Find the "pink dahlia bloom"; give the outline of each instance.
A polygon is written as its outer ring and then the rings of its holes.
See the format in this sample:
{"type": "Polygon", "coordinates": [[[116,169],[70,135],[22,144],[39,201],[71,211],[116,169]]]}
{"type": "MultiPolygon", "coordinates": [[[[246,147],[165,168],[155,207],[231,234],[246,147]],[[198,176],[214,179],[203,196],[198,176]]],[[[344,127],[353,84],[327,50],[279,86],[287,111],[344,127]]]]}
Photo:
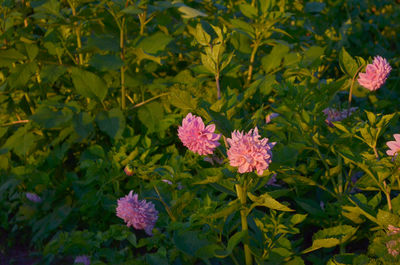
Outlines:
{"type": "Polygon", "coordinates": [[[89,256],[83,255],[81,256],[77,256],[74,261],[74,263],[88,265],[90,265],[90,260],[89,256]]]}
{"type": "MultiPolygon", "coordinates": [[[[399,255],[400,254],[399,249],[400,251],[400,240],[399,238],[388,241],[386,244],[387,249],[389,254],[395,257],[399,255]]],[[[393,236],[400,233],[400,228],[396,227],[392,225],[389,225],[387,235],[389,236],[393,236]]]]}
{"type": "Polygon", "coordinates": [[[33,202],[38,203],[42,202],[42,201],[41,197],[34,193],[27,192],[26,195],[25,193],[27,199],[33,202]]]}
{"type": "Polygon", "coordinates": [[[215,124],[210,124],[206,128],[201,118],[196,116],[189,113],[183,120],[182,125],[178,129],[178,135],[183,144],[190,150],[201,155],[205,155],[212,154],[215,148],[221,144],[218,141],[222,134],[215,134],[215,124]]]}
{"type": "Polygon", "coordinates": [[[368,64],[366,67],[366,71],[365,73],[361,73],[359,74],[359,78],[357,80],[360,85],[366,88],[371,91],[374,91],[380,88],[385,82],[389,74],[392,69],[387,60],[383,58],[380,56],[375,56],[372,64],[368,64]]]}
{"type": "Polygon", "coordinates": [[[340,121],[348,117],[349,116],[359,108],[356,107],[354,107],[352,108],[340,111],[332,108],[327,108],[322,111],[326,116],[327,116],[325,121],[329,126],[333,127],[332,121],[333,122],[340,121]]]}
{"type": "Polygon", "coordinates": [[[390,141],[385,144],[391,149],[386,151],[387,155],[391,156],[395,156],[400,150],[400,134],[394,134],[395,141],[390,141]]]}
{"type": "Polygon", "coordinates": [[[118,200],[118,205],[116,209],[116,215],[121,218],[125,221],[128,227],[132,226],[137,230],[144,229],[147,234],[151,236],[152,234],[152,230],[158,218],[158,212],[155,208],[154,204],[145,200],[138,200],[138,195],[136,194],[132,195],[134,191],[130,191],[130,193],[124,197],[118,200]]]}
{"type": "Polygon", "coordinates": [[[227,141],[230,147],[227,152],[231,167],[232,166],[238,167],[238,172],[241,173],[256,171],[258,175],[262,175],[263,173],[268,167],[271,162],[272,158],[272,154],[271,149],[276,144],[275,142],[269,143],[267,138],[259,139],[258,128],[250,130],[246,135],[242,132],[236,131],[232,132],[231,138],[228,138],[227,141]]]}

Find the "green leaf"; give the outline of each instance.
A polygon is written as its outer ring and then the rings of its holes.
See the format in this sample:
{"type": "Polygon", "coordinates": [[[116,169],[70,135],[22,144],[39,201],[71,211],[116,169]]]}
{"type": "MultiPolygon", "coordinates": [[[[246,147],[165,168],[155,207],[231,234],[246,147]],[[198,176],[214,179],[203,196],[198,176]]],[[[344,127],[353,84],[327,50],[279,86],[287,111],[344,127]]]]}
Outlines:
{"type": "Polygon", "coordinates": [[[207,215],[207,218],[215,219],[222,218],[226,218],[230,215],[238,210],[241,206],[241,204],[239,200],[237,198],[236,200],[229,202],[227,206],[217,209],[216,212],[210,215],[207,215]]]}
{"type": "Polygon", "coordinates": [[[311,13],[318,13],[322,12],[326,5],[325,3],[315,2],[307,2],[304,7],[304,12],[311,13]]]}
{"type": "Polygon", "coordinates": [[[289,47],[285,46],[287,45],[277,44],[279,45],[274,46],[271,52],[267,55],[263,57],[261,61],[262,63],[263,68],[266,73],[268,73],[272,70],[273,70],[280,66],[281,63],[284,57],[289,51],[289,47]]]}
{"type": "Polygon", "coordinates": [[[36,144],[40,137],[32,132],[28,131],[28,126],[25,125],[24,127],[20,127],[14,134],[9,137],[3,146],[3,148],[5,148],[14,151],[16,155],[20,157],[24,157],[26,155],[36,147],[36,144]]]}
{"type": "Polygon", "coordinates": [[[226,249],[224,250],[217,250],[216,249],[215,254],[218,258],[222,258],[226,257],[231,254],[233,250],[243,239],[247,235],[247,231],[239,231],[241,232],[236,232],[233,236],[229,238],[228,244],[226,249]]]}
{"type": "Polygon", "coordinates": [[[243,14],[245,16],[248,18],[253,19],[257,18],[258,14],[258,12],[257,8],[252,6],[252,5],[245,3],[247,4],[242,4],[239,6],[240,10],[243,14]]]}
{"type": "Polygon", "coordinates": [[[37,66],[36,62],[29,62],[31,63],[20,64],[16,66],[16,67],[12,69],[12,74],[9,76],[8,81],[10,88],[18,88],[26,86],[29,81],[36,71],[37,67],[37,66]]]}
{"type": "Polygon", "coordinates": [[[250,199],[250,200],[254,202],[251,207],[251,209],[257,206],[263,206],[272,209],[282,211],[294,211],[285,205],[281,204],[281,203],[274,199],[267,193],[265,193],[259,196],[255,196],[249,192],[247,193],[250,199]]]}
{"type": "Polygon", "coordinates": [[[72,113],[71,110],[67,109],[59,110],[53,110],[47,107],[42,107],[37,110],[35,114],[31,116],[31,119],[37,123],[42,127],[48,129],[55,128],[59,128],[63,125],[70,121],[72,117],[72,113]]]}
{"type": "Polygon", "coordinates": [[[343,73],[347,74],[349,77],[353,77],[356,73],[358,68],[358,65],[355,59],[351,57],[351,55],[346,51],[344,47],[343,46],[339,54],[339,64],[341,69],[343,73]]]}
{"type": "Polygon", "coordinates": [[[94,131],[93,120],[94,120],[90,115],[89,113],[85,112],[80,112],[79,114],[74,117],[73,122],[74,128],[76,133],[83,138],[89,137],[87,136],[94,131]]]}
{"type": "Polygon", "coordinates": [[[45,65],[41,70],[40,74],[42,81],[42,83],[47,83],[51,85],[56,81],[57,81],[59,77],[63,75],[67,70],[66,67],[65,67],[61,65],[45,65]]]}
{"type": "Polygon", "coordinates": [[[154,34],[150,36],[144,38],[140,40],[136,47],[137,48],[142,48],[144,52],[151,54],[156,54],[161,51],[165,50],[165,48],[173,39],[172,37],[167,35],[160,31],[159,31],[154,34]]]}
{"type": "Polygon", "coordinates": [[[74,86],[78,93],[85,97],[92,98],[96,99],[100,101],[103,101],[107,94],[108,90],[107,86],[104,80],[100,77],[93,73],[76,67],[71,67],[71,75],[74,86]]]}
{"type": "Polygon", "coordinates": [[[160,122],[163,118],[164,117],[164,113],[163,108],[161,104],[155,101],[152,102],[148,104],[147,104],[139,109],[138,113],[138,117],[141,122],[147,127],[149,133],[155,132],[159,131],[160,126],[160,122]]]}
{"type": "Polygon", "coordinates": [[[15,49],[11,48],[12,49],[2,50],[0,48],[0,67],[11,67],[12,63],[14,63],[18,61],[24,60],[27,58],[23,54],[19,52],[15,49]]]}
{"type": "Polygon", "coordinates": [[[197,231],[187,231],[180,229],[182,230],[176,230],[174,233],[173,237],[173,241],[177,248],[182,251],[192,256],[196,256],[196,252],[202,248],[210,244],[210,242],[205,239],[200,239],[197,231]]]}
{"type": "Polygon", "coordinates": [[[143,13],[143,10],[134,5],[131,5],[127,7],[120,11],[121,12],[125,14],[133,15],[137,15],[143,13]]]}
{"type": "Polygon", "coordinates": [[[200,22],[196,25],[196,29],[195,36],[196,39],[201,45],[205,46],[209,45],[210,41],[211,41],[211,37],[203,28],[200,22]]]}
{"type": "Polygon", "coordinates": [[[175,89],[171,91],[170,96],[169,95],[170,100],[169,100],[172,105],[181,109],[188,110],[194,110],[196,109],[198,104],[197,99],[192,97],[190,93],[184,90],[181,90],[175,89]]]}
{"type": "Polygon", "coordinates": [[[198,17],[198,16],[205,17],[208,15],[200,11],[193,8],[187,6],[182,3],[179,3],[174,5],[178,6],[178,10],[182,13],[182,18],[188,19],[198,17]]]}
{"type": "Polygon", "coordinates": [[[400,219],[399,216],[396,215],[386,211],[379,209],[378,210],[377,219],[378,223],[381,227],[386,228],[390,225],[398,226],[399,224],[400,219]]]}
{"type": "Polygon", "coordinates": [[[102,55],[96,54],[90,59],[89,64],[92,66],[101,71],[118,70],[124,64],[120,57],[117,56],[112,54],[102,55]]]}
{"type": "Polygon", "coordinates": [[[115,108],[107,112],[102,112],[97,116],[96,121],[101,131],[105,132],[107,135],[116,140],[122,137],[122,133],[125,128],[125,118],[122,112],[119,108],[115,108]]]}
{"type": "Polygon", "coordinates": [[[307,249],[302,252],[304,254],[315,250],[321,248],[328,248],[333,247],[342,243],[344,243],[348,240],[354,235],[357,230],[357,228],[347,225],[341,225],[333,227],[324,229],[319,231],[313,235],[313,242],[311,247],[307,249]]]}
{"type": "Polygon", "coordinates": [[[254,39],[255,35],[253,27],[249,24],[242,20],[238,19],[231,19],[230,21],[237,31],[241,32],[246,34],[253,39],[254,39]]]}

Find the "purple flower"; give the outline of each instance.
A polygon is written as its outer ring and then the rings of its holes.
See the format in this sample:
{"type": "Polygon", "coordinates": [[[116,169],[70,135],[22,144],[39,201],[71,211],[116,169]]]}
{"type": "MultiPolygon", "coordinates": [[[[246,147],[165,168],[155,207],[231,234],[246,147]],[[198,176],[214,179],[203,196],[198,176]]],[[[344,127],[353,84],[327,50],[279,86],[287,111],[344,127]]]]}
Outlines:
{"type": "Polygon", "coordinates": [[[366,71],[365,73],[361,73],[359,74],[359,78],[357,80],[360,85],[366,88],[371,91],[374,91],[380,88],[385,82],[388,76],[392,69],[387,60],[381,57],[382,56],[377,56],[375,57],[374,58],[373,63],[366,66],[366,71]]]}
{"type": "Polygon", "coordinates": [[[158,218],[158,212],[155,208],[154,204],[145,200],[138,200],[138,195],[136,194],[132,195],[134,191],[130,191],[130,193],[124,197],[120,198],[118,201],[118,205],[116,209],[116,215],[121,218],[125,221],[128,227],[132,226],[137,230],[144,229],[147,234],[151,236],[152,234],[152,230],[158,218]]]}
{"type": "Polygon", "coordinates": [[[42,201],[41,197],[34,193],[27,192],[26,194],[26,198],[31,201],[37,203],[43,202],[42,201]]]}
{"type": "Polygon", "coordinates": [[[83,256],[77,256],[75,259],[74,263],[80,263],[86,265],[90,265],[90,260],[89,256],[85,255],[81,255],[83,256]]]}
{"type": "Polygon", "coordinates": [[[332,108],[327,108],[322,111],[322,112],[327,116],[325,121],[330,127],[334,127],[333,126],[332,122],[340,121],[348,117],[349,116],[359,108],[356,107],[354,107],[347,110],[348,109],[340,111],[332,108]]]}
{"type": "Polygon", "coordinates": [[[279,116],[279,114],[277,113],[271,113],[267,115],[265,120],[267,124],[271,122],[271,120],[279,116]]]}
{"type": "Polygon", "coordinates": [[[212,154],[215,148],[221,144],[217,141],[221,138],[221,134],[215,134],[215,124],[210,124],[206,128],[201,118],[191,114],[192,113],[188,113],[186,117],[183,119],[182,124],[178,129],[178,135],[184,146],[185,146],[190,150],[201,155],[205,155],[212,154]]]}
{"type": "Polygon", "coordinates": [[[232,166],[238,167],[238,172],[241,173],[256,171],[258,175],[262,175],[263,173],[268,167],[271,162],[272,158],[272,154],[271,149],[277,143],[268,143],[268,138],[259,139],[258,129],[257,127],[251,130],[246,134],[235,130],[232,134],[231,138],[228,138],[227,141],[230,147],[227,152],[231,167],[232,166]]]}

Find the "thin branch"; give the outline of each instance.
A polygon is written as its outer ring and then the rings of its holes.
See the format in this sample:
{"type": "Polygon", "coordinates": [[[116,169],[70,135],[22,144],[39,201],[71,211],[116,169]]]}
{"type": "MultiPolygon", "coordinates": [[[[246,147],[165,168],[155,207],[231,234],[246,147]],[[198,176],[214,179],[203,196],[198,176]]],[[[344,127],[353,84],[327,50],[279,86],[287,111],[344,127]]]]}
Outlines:
{"type": "Polygon", "coordinates": [[[0,125],[2,127],[10,126],[13,125],[22,124],[30,122],[30,120],[18,120],[20,121],[16,121],[8,123],[7,123],[0,125]]]}
{"type": "Polygon", "coordinates": [[[166,93],[160,94],[154,97],[139,103],[131,107],[132,108],[137,108],[150,102],[158,98],[169,94],[168,92],[166,93]]]}

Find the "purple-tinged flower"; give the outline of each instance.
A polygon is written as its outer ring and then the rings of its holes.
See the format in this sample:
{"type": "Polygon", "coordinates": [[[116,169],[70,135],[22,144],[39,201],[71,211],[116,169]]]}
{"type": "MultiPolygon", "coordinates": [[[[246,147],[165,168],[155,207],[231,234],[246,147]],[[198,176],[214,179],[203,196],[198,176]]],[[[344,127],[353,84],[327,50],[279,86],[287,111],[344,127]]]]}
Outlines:
{"type": "Polygon", "coordinates": [[[246,135],[242,132],[236,131],[232,132],[231,138],[226,139],[230,147],[227,152],[231,167],[232,166],[238,167],[238,172],[241,173],[256,171],[258,175],[262,175],[263,173],[268,167],[272,160],[272,154],[271,150],[276,143],[275,142],[269,143],[267,138],[259,139],[258,128],[250,130],[246,135]]]}
{"type": "Polygon", "coordinates": [[[178,135],[184,146],[185,146],[190,150],[201,155],[205,155],[212,154],[215,148],[221,144],[217,141],[221,138],[221,134],[215,134],[215,124],[210,124],[206,128],[201,118],[191,114],[189,112],[183,120],[182,125],[178,129],[178,135]]]}
{"type": "Polygon", "coordinates": [[[125,174],[128,176],[132,176],[134,173],[133,169],[131,165],[126,165],[124,169],[125,174]]]}
{"type": "Polygon", "coordinates": [[[166,179],[162,179],[162,182],[164,182],[170,185],[172,185],[172,182],[171,181],[166,179]]]}
{"type": "Polygon", "coordinates": [[[340,121],[348,117],[358,109],[357,107],[354,107],[352,108],[340,111],[332,108],[327,108],[322,111],[322,112],[327,116],[325,121],[330,127],[334,127],[333,126],[332,122],[340,121]]]}
{"type": "Polygon", "coordinates": [[[385,82],[388,76],[392,69],[387,60],[383,58],[380,56],[375,56],[372,64],[368,64],[366,67],[366,72],[364,73],[359,73],[359,77],[357,80],[360,85],[366,88],[371,91],[374,91],[380,88],[385,82]]]}
{"type": "Polygon", "coordinates": [[[145,200],[138,200],[138,195],[136,194],[132,195],[134,191],[130,191],[130,193],[124,197],[120,198],[118,201],[118,205],[116,209],[116,215],[121,218],[125,221],[128,227],[132,226],[137,230],[144,229],[148,235],[152,236],[152,230],[158,218],[158,212],[155,208],[154,204],[145,200]]]}
{"type": "Polygon", "coordinates": [[[77,256],[75,259],[74,263],[82,264],[86,265],[90,265],[90,260],[89,256],[85,255],[80,255],[82,256],[77,256]]]}
{"type": "Polygon", "coordinates": [[[41,203],[42,201],[41,197],[34,193],[27,192],[26,194],[26,198],[31,201],[37,203],[41,203]]]}
{"type": "Polygon", "coordinates": [[[400,150],[400,134],[394,134],[395,141],[389,141],[385,144],[391,149],[386,151],[387,155],[391,156],[395,156],[400,150]]]}
{"type": "Polygon", "coordinates": [[[266,116],[265,120],[267,124],[271,122],[271,120],[279,116],[279,114],[277,113],[271,113],[266,116]]]}

